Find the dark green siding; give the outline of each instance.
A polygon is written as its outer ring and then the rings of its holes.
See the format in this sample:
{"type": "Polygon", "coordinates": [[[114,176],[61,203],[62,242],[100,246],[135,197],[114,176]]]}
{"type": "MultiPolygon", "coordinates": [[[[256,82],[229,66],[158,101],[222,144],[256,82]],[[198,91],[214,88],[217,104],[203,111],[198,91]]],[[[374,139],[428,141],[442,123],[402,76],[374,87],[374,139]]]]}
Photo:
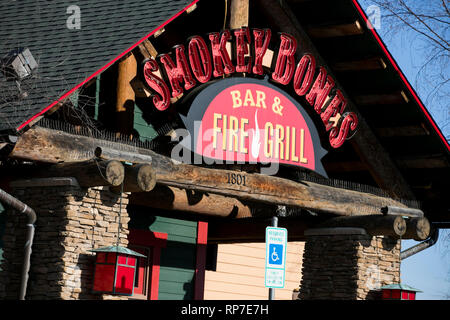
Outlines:
{"type": "Polygon", "coordinates": [[[162,249],[161,256],[159,291],[158,298],[161,300],[174,300],[193,299],[194,295],[194,282],[196,255],[197,222],[157,216],[151,216],[147,213],[134,213],[130,212],[131,219],[129,224],[130,228],[147,229],[156,232],[168,233],[167,247],[162,249]]]}
{"type": "Polygon", "coordinates": [[[157,133],[154,129],[151,124],[148,124],[146,120],[143,118],[143,114],[141,110],[138,106],[135,105],[134,112],[134,128],[139,134],[141,141],[150,140],[150,141],[154,139],[157,135],[157,133]]]}

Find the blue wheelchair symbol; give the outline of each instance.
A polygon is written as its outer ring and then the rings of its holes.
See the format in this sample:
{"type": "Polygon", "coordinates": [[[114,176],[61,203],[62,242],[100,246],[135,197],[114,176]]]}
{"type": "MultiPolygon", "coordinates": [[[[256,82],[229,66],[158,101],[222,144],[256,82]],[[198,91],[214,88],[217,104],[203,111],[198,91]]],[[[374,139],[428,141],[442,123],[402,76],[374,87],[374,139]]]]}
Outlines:
{"type": "Polygon", "coordinates": [[[283,254],[283,245],[279,244],[269,244],[269,263],[271,264],[280,265],[282,264],[283,254]]]}

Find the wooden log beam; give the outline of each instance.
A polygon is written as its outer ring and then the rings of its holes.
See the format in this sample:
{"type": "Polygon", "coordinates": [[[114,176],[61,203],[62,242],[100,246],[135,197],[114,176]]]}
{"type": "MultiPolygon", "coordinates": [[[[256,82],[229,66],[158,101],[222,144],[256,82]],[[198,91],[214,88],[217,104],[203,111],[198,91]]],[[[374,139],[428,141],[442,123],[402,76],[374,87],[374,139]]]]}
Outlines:
{"type": "Polygon", "coordinates": [[[153,158],[149,155],[143,155],[138,153],[126,151],[117,150],[110,148],[97,146],[94,151],[95,156],[100,159],[114,159],[119,161],[137,163],[151,163],[153,158]]]}
{"type": "MultiPolygon", "coordinates": [[[[147,98],[153,94],[141,80],[138,75],[132,79],[130,83],[135,93],[136,97],[141,98],[147,98]]],[[[137,51],[142,55],[143,59],[152,59],[150,58],[156,59],[158,53],[156,49],[150,41],[147,39],[138,45],[137,51]]],[[[154,73],[159,77],[162,77],[159,70],[154,73]]],[[[135,56],[139,56],[138,52],[135,56]]]]}
{"type": "Polygon", "coordinates": [[[249,0],[232,0],[230,4],[230,15],[229,28],[231,29],[235,29],[248,26],[249,24],[249,0]]]}
{"type": "Polygon", "coordinates": [[[332,69],[336,72],[348,72],[359,71],[378,70],[386,68],[386,64],[381,57],[372,57],[368,58],[349,61],[342,61],[336,62],[331,65],[332,69]]]}
{"type": "Polygon", "coordinates": [[[124,180],[124,167],[121,162],[114,160],[99,161],[95,160],[91,160],[87,161],[56,164],[36,174],[40,177],[75,177],[77,180],[80,186],[84,187],[105,186],[119,186],[124,180]]]}
{"type": "Polygon", "coordinates": [[[376,106],[381,104],[384,105],[391,105],[408,103],[409,101],[406,95],[402,90],[397,92],[387,93],[365,94],[359,94],[354,97],[355,101],[358,105],[367,106],[371,105],[376,106]]]}
{"type": "Polygon", "coordinates": [[[347,172],[366,171],[367,167],[363,162],[359,161],[342,161],[340,162],[329,162],[323,165],[325,169],[328,173],[333,172],[347,172]]]}
{"type": "Polygon", "coordinates": [[[349,36],[363,34],[364,30],[361,25],[361,23],[357,20],[350,23],[337,24],[322,26],[310,26],[306,28],[308,35],[313,38],[325,38],[336,37],[349,36]]]}
{"type": "Polygon", "coordinates": [[[399,216],[405,216],[414,218],[423,217],[424,215],[423,211],[419,209],[413,208],[404,208],[392,206],[388,206],[381,208],[381,212],[386,215],[399,216]]]}
{"type": "Polygon", "coordinates": [[[446,157],[442,154],[440,155],[425,155],[396,157],[395,159],[399,166],[405,168],[414,169],[429,168],[433,169],[434,168],[448,168],[449,163],[446,157]]]}
{"type": "Polygon", "coordinates": [[[426,239],[430,236],[431,231],[431,227],[430,223],[428,219],[424,217],[419,217],[421,218],[413,218],[406,220],[406,232],[402,237],[402,239],[413,239],[417,241],[422,241],[426,239]]]}
{"type": "Polygon", "coordinates": [[[429,135],[430,133],[421,125],[410,125],[408,126],[389,127],[377,128],[375,130],[378,135],[379,136],[384,138],[395,137],[403,137],[420,136],[429,135]]]}
{"type": "Polygon", "coordinates": [[[120,61],[118,65],[117,91],[116,112],[116,125],[117,131],[126,134],[131,134],[133,127],[135,93],[130,83],[137,74],[137,63],[134,54],[130,53],[120,61]]]}
{"type": "Polygon", "coordinates": [[[392,200],[354,191],[340,189],[304,181],[300,183],[293,181],[272,176],[224,170],[202,168],[197,166],[176,164],[170,159],[163,157],[155,157],[153,163],[157,171],[157,183],[187,189],[192,189],[234,197],[245,200],[298,207],[321,212],[335,213],[343,215],[378,213],[383,203],[392,201],[402,206],[399,202],[392,200]],[[242,185],[233,184],[229,181],[232,174],[236,177],[241,176],[242,185]]]}
{"type": "Polygon", "coordinates": [[[157,185],[151,192],[139,192],[133,193],[129,196],[130,204],[137,205],[154,207],[159,209],[181,211],[197,214],[211,216],[234,218],[242,218],[251,217],[252,213],[250,207],[237,199],[214,194],[211,194],[161,185],[157,185]]]}
{"type": "MultiPolygon", "coordinates": [[[[124,165],[125,175],[123,183],[123,192],[147,192],[153,190],[156,184],[156,173],[153,167],[149,164],[143,164],[141,163],[133,165],[124,165]]],[[[116,187],[112,187],[110,191],[117,192],[117,193],[122,191],[122,186],[118,186],[116,187]]]]}
{"type": "Polygon", "coordinates": [[[354,103],[339,82],[336,77],[320,55],[307,34],[302,28],[295,15],[285,1],[281,2],[276,0],[256,0],[259,9],[262,15],[269,23],[274,25],[281,31],[286,32],[294,36],[301,45],[296,52],[296,56],[297,62],[307,51],[315,56],[317,64],[325,67],[330,75],[334,78],[336,85],[348,99],[347,110],[355,112],[358,116],[358,130],[350,141],[363,162],[367,164],[369,171],[379,187],[389,192],[392,197],[407,199],[416,199],[414,194],[388,153],[381,145],[379,141],[362,116],[359,112],[354,103]]]}
{"type": "Polygon", "coordinates": [[[152,166],[156,171],[156,182],[168,186],[199,191],[237,198],[244,200],[297,207],[319,212],[324,212],[341,215],[380,214],[380,208],[386,206],[407,207],[400,202],[366,193],[336,188],[306,181],[297,182],[273,176],[254,174],[238,171],[212,169],[180,163],[167,157],[148,150],[122,144],[105,141],[83,136],[79,136],[49,129],[35,127],[30,129],[19,138],[10,156],[23,159],[51,162],[61,161],[85,161],[94,158],[94,151],[98,146],[112,148],[114,144],[120,150],[150,156],[152,166]],[[236,178],[240,175],[240,179],[232,179],[232,175],[236,178]],[[240,184],[232,182],[240,180],[240,184]]]}
{"type": "Polygon", "coordinates": [[[158,53],[156,49],[151,42],[147,39],[148,40],[144,40],[140,45],[139,43],[138,47],[141,53],[144,57],[145,59],[154,58],[158,55],[158,53]]]}
{"type": "Polygon", "coordinates": [[[366,215],[368,216],[353,216],[332,218],[316,226],[318,228],[333,228],[342,227],[361,228],[365,229],[368,234],[374,236],[381,235],[397,237],[400,237],[404,235],[406,231],[406,222],[401,216],[396,216],[366,215]]]}
{"type": "MultiPolygon", "coordinates": [[[[265,219],[246,218],[248,219],[230,220],[226,220],[208,221],[208,243],[234,243],[257,242],[265,242],[265,228],[270,225],[270,219],[265,219]]],[[[305,241],[304,231],[312,227],[313,223],[302,220],[297,220],[286,218],[278,218],[278,226],[288,229],[288,241],[305,241]]]]}

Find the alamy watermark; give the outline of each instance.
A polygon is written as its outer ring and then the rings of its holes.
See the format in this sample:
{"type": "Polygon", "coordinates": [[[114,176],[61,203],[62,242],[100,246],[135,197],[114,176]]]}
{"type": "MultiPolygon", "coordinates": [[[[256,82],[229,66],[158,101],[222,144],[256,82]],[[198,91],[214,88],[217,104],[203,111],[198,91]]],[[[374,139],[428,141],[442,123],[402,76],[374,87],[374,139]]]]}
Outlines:
{"type": "Polygon", "coordinates": [[[67,18],[66,23],[66,25],[69,30],[77,30],[81,29],[81,11],[79,6],[75,5],[71,5],[66,9],[66,13],[71,15],[67,18]]]}
{"type": "Polygon", "coordinates": [[[368,18],[367,28],[372,29],[380,30],[381,28],[381,8],[375,5],[369,5],[371,6],[367,7],[366,11],[368,18]]]}
{"type": "MultiPolygon", "coordinates": [[[[215,134],[218,133],[213,129],[208,129],[203,131],[201,139],[196,136],[192,137],[190,132],[186,129],[180,128],[175,130],[172,136],[172,141],[179,142],[172,150],[171,155],[172,160],[186,164],[204,164],[211,165],[215,164],[219,165],[224,164],[261,164],[260,173],[267,175],[275,175],[279,170],[279,162],[276,158],[266,162],[258,160],[248,160],[247,154],[238,152],[232,152],[218,148],[215,134]],[[195,152],[195,148],[202,151],[201,155],[195,152]],[[197,144],[193,143],[195,140],[197,144]]],[[[194,121],[194,132],[200,132],[201,121],[194,121]]],[[[259,134],[255,133],[256,130],[249,130],[254,137],[263,136],[264,130],[258,130],[259,134]]],[[[252,144],[259,144],[258,139],[254,139],[252,144]]],[[[239,132],[235,135],[239,136],[239,132]]],[[[257,156],[255,159],[259,159],[257,156]]]]}

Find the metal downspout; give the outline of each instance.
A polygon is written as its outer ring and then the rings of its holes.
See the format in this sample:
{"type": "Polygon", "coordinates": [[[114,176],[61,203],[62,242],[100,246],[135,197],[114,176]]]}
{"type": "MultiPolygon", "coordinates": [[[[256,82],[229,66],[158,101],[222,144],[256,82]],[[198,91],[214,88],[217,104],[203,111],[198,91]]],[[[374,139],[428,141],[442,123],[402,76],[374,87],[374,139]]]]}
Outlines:
{"type": "Polygon", "coordinates": [[[400,253],[400,259],[402,260],[407,258],[434,245],[438,240],[439,234],[439,229],[437,228],[433,228],[433,230],[429,238],[418,244],[410,248],[405,250],[400,253]]]}
{"type": "Polygon", "coordinates": [[[24,264],[23,264],[21,280],[19,298],[21,300],[25,300],[26,291],[28,278],[29,277],[28,273],[30,268],[30,264],[31,250],[32,245],[34,236],[34,224],[36,220],[36,214],[34,210],[16,198],[7,193],[0,188],[0,201],[5,204],[25,214],[28,218],[26,226],[27,227],[25,244],[24,253],[24,264]]]}

